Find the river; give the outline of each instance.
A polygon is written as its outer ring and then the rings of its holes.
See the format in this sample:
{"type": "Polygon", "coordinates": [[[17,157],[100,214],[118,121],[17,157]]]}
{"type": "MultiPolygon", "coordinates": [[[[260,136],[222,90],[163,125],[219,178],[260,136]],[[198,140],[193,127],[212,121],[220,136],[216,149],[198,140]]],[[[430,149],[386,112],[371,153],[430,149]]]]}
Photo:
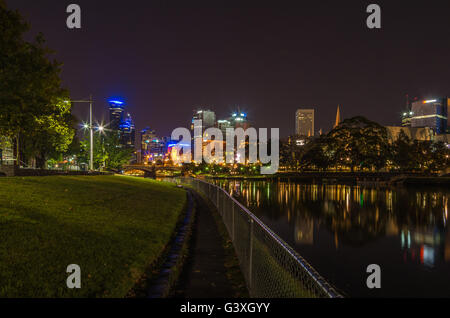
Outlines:
{"type": "Polygon", "coordinates": [[[438,188],[403,188],[381,189],[344,185],[315,185],[290,182],[250,181],[222,181],[214,181],[235,196],[266,224],[297,251],[325,278],[346,295],[352,297],[450,297],[450,232],[448,228],[448,217],[450,189],[438,188]],[[369,289],[365,283],[369,274],[365,271],[370,264],[378,264],[381,268],[381,289],[369,289]]]}

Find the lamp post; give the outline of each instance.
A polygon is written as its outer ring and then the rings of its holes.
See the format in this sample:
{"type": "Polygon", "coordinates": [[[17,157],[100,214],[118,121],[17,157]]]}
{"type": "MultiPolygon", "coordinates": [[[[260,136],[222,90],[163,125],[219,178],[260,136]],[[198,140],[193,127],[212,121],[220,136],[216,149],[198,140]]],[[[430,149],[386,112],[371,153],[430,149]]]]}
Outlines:
{"type": "Polygon", "coordinates": [[[67,101],[65,102],[80,103],[90,103],[89,121],[90,139],[90,166],[89,170],[94,172],[94,148],[93,143],[94,139],[93,124],[93,103],[92,96],[91,94],[89,100],[73,100],[67,101]]]}

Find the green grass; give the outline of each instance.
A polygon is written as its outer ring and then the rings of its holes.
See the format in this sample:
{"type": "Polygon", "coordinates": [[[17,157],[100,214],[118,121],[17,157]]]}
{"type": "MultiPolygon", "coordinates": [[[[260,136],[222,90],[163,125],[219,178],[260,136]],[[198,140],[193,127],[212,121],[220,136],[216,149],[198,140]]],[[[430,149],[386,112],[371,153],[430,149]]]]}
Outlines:
{"type": "Polygon", "coordinates": [[[168,184],[137,178],[108,176],[86,177],[65,177],[52,177],[0,178],[0,297],[125,297],[129,291],[153,262],[157,260],[170,240],[186,201],[185,191],[168,184]],[[81,268],[82,288],[70,290],[66,285],[67,274],[66,269],[69,264],[78,264],[81,268]]]}

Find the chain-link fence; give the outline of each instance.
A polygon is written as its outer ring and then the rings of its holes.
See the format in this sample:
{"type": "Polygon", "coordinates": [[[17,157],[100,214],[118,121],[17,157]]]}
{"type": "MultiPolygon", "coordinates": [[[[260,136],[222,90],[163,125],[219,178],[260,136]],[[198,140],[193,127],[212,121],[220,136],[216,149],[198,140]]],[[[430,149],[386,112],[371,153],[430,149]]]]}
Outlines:
{"type": "Polygon", "coordinates": [[[189,185],[206,196],[214,203],[223,219],[224,223],[233,242],[234,247],[251,296],[258,298],[294,298],[303,297],[312,298],[317,297],[336,298],[343,297],[315,271],[302,257],[246,208],[220,187],[194,178],[177,179],[182,183],[189,185]]]}

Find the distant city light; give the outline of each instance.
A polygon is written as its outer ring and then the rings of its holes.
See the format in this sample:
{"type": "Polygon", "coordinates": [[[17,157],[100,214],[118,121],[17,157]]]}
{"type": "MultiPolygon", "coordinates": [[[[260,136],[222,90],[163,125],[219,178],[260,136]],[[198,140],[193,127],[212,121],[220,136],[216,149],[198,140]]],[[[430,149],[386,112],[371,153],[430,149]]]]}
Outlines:
{"type": "Polygon", "coordinates": [[[433,100],[425,100],[423,103],[425,104],[437,102],[437,100],[435,99],[433,100]]]}

